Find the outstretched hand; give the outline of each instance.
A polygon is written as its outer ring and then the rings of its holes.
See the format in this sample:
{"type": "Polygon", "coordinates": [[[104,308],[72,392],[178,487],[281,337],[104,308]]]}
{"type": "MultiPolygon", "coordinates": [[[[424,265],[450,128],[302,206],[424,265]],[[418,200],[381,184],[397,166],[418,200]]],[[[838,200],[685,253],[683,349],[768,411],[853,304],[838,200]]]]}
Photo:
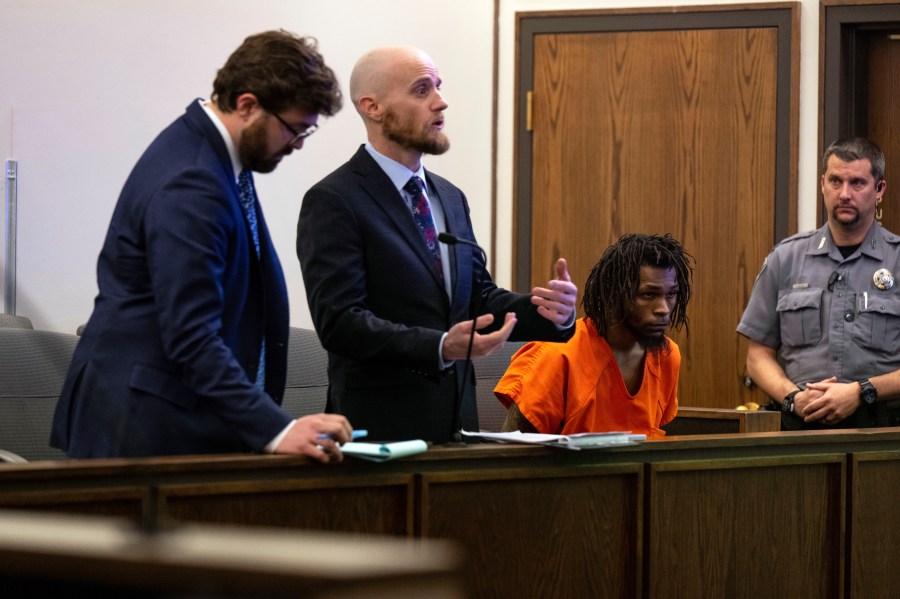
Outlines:
{"type": "Polygon", "coordinates": [[[557,277],[549,282],[548,288],[536,287],[532,289],[532,304],[536,305],[538,313],[543,317],[558,325],[563,325],[569,321],[576,309],[577,287],[572,281],[567,269],[567,261],[563,258],[558,258],[555,267],[557,277]]]}
{"type": "MultiPolygon", "coordinates": [[[[475,321],[469,320],[458,323],[449,330],[442,347],[442,356],[445,362],[467,358],[468,348],[473,323],[477,331],[490,325],[494,319],[493,314],[485,314],[478,317],[475,321]]],[[[500,349],[509,337],[517,321],[514,313],[507,313],[502,327],[496,331],[485,335],[475,333],[472,343],[471,357],[486,356],[500,349]]]]}

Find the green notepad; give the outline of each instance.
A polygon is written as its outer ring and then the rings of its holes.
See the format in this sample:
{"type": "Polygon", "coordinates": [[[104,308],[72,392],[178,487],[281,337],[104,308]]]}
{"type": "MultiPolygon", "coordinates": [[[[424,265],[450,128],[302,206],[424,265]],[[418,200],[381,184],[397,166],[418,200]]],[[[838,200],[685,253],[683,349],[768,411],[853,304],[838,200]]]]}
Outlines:
{"type": "Polygon", "coordinates": [[[349,442],[341,445],[341,450],[345,455],[349,455],[373,461],[382,462],[397,458],[404,457],[424,452],[428,449],[427,443],[422,440],[411,440],[405,441],[386,443],[380,443],[349,442]]]}

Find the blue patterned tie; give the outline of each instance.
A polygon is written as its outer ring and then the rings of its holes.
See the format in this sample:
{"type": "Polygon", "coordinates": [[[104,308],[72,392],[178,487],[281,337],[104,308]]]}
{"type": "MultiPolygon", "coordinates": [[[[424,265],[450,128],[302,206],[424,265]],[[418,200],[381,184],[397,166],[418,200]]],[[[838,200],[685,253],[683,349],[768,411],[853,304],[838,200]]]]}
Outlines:
{"type": "Polygon", "coordinates": [[[242,170],[238,179],[240,194],[240,199],[248,225],[250,229],[256,251],[257,259],[260,255],[257,216],[255,206],[255,192],[252,175],[252,172],[248,170],[242,170]]]}
{"type": "MultiPolygon", "coordinates": [[[[248,170],[242,170],[238,178],[240,197],[241,204],[252,236],[257,258],[260,259],[260,250],[257,217],[255,205],[255,192],[252,175],[252,172],[248,170]]],[[[265,337],[261,344],[259,365],[255,383],[260,389],[264,389],[265,383],[265,337]]]]}
{"type": "Polygon", "coordinates": [[[427,198],[424,192],[424,182],[417,176],[412,176],[403,188],[412,198],[412,210],[414,218],[422,233],[427,247],[432,257],[434,267],[441,282],[443,282],[443,269],[440,249],[438,245],[436,229],[427,198]]]}

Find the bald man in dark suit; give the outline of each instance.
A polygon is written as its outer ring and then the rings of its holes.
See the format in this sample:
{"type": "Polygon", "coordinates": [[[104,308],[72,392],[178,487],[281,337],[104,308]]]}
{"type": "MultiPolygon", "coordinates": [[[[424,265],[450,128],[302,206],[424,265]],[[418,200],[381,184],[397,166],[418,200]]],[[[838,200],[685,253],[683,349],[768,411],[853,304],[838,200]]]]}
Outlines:
{"type": "Polygon", "coordinates": [[[423,51],[408,47],[385,47],[368,52],[355,64],[350,83],[351,99],[366,125],[368,140],[348,162],[310,189],[304,197],[298,227],[297,249],[314,324],[329,357],[329,410],[346,415],[356,426],[368,428],[370,438],[388,440],[418,438],[440,443],[452,439],[456,406],[460,405],[462,428],[478,430],[473,373],[464,367],[472,327],[476,327],[471,355],[478,358],[497,350],[508,339],[565,340],[571,336],[577,291],[561,258],[556,265],[557,279],[529,294],[517,294],[496,287],[478,250],[463,242],[450,246],[435,243],[435,235],[444,231],[469,242],[475,242],[466,197],[455,185],[422,167],[423,154],[441,154],[450,147],[443,129],[446,104],[439,90],[441,81],[433,61],[423,51]],[[424,188],[410,187],[416,177],[424,188]]]}

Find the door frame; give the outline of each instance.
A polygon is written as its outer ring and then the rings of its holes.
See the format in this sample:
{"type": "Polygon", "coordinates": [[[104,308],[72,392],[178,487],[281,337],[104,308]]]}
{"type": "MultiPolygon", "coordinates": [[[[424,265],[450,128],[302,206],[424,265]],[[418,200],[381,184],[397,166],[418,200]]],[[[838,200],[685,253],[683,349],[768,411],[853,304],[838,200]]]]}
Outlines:
{"type": "Polygon", "coordinates": [[[551,33],[592,33],[658,30],[676,30],[775,27],[778,35],[776,127],[776,149],[773,245],[797,229],[797,168],[799,125],[799,2],[700,7],[527,12],[516,14],[515,113],[514,117],[513,246],[512,289],[526,293],[530,288],[532,212],[532,137],[528,127],[528,91],[533,89],[534,39],[536,35],[551,33]]]}
{"type": "MultiPolygon", "coordinates": [[[[848,0],[820,0],[820,44],[819,127],[818,156],[825,152],[825,144],[837,139],[857,135],[866,136],[868,129],[868,97],[867,86],[862,84],[868,79],[868,58],[866,49],[859,41],[858,32],[897,29],[900,24],[900,4],[895,0],[867,0],[865,4],[848,0]]],[[[817,205],[817,226],[824,224],[826,216],[821,200],[817,205]]]]}

